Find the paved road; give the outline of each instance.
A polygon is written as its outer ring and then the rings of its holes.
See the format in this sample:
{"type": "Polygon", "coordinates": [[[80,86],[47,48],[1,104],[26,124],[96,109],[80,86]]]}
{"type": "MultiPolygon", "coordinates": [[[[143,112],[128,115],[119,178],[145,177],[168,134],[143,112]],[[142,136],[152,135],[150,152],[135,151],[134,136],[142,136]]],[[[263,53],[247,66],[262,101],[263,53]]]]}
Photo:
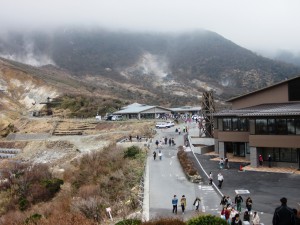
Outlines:
{"type": "MultiPolygon", "coordinates": [[[[187,196],[187,211],[185,215],[178,214],[178,216],[187,219],[196,214],[192,204],[196,196],[201,197],[201,202],[200,211],[217,215],[220,211],[220,195],[217,190],[208,185],[208,181],[200,167],[198,169],[201,175],[205,178],[203,184],[193,184],[187,180],[182,170],[176,155],[177,153],[177,148],[166,146],[162,147],[163,157],[162,161],[158,160],[154,161],[151,154],[155,147],[154,142],[151,146],[150,152],[148,159],[149,182],[148,186],[149,192],[149,217],[151,218],[176,216],[172,212],[171,199],[175,193],[179,198],[184,194],[187,196]]],[[[261,222],[266,225],[271,224],[273,213],[275,208],[280,205],[278,200],[282,197],[287,197],[289,206],[295,208],[299,208],[300,198],[300,176],[292,174],[282,174],[250,171],[242,172],[238,172],[239,163],[230,163],[231,169],[221,171],[224,176],[224,182],[221,191],[224,195],[229,195],[233,200],[235,195],[235,190],[240,189],[249,190],[254,203],[252,208],[260,213],[261,222]]],[[[214,180],[217,184],[217,175],[219,171],[218,162],[209,160],[211,156],[200,155],[196,155],[198,160],[207,172],[212,171],[214,175],[214,180]]],[[[176,146],[183,145],[183,136],[176,133],[174,128],[163,130],[159,130],[154,140],[160,140],[165,136],[175,138],[176,146]]],[[[188,155],[198,164],[191,151],[188,155]]],[[[241,195],[245,198],[249,195],[241,195]]],[[[179,208],[178,212],[182,212],[179,208]]]]}
{"type": "MultiPolygon", "coordinates": [[[[210,156],[202,155],[196,155],[199,161],[207,172],[211,171],[214,175],[214,180],[217,184],[217,175],[220,171],[224,176],[224,182],[221,191],[224,195],[229,195],[234,201],[235,194],[235,190],[249,190],[250,195],[241,195],[244,199],[249,196],[253,199],[253,210],[259,211],[262,222],[266,225],[271,223],[275,208],[280,205],[279,199],[283,197],[287,197],[289,206],[293,208],[299,208],[300,198],[300,176],[293,174],[263,172],[248,171],[240,172],[238,170],[240,163],[230,163],[230,169],[221,171],[219,170],[217,161],[211,161],[210,156]]],[[[193,158],[192,153],[189,157],[193,158]]]]}
{"type": "Polygon", "coordinates": [[[186,220],[191,217],[196,215],[197,213],[194,209],[193,202],[197,195],[202,199],[199,212],[200,211],[212,214],[218,214],[220,199],[212,187],[206,184],[194,184],[187,180],[177,158],[177,146],[183,145],[183,134],[179,135],[175,132],[175,128],[171,128],[167,129],[159,130],[153,141],[158,140],[165,136],[174,138],[176,145],[175,147],[171,147],[163,145],[162,150],[163,155],[162,160],[156,159],[155,161],[152,156],[153,149],[158,152],[154,143],[151,145],[151,152],[148,159],[149,169],[149,203],[150,207],[149,212],[150,212],[149,217],[152,218],[177,216],[172,213],[172,206],[171,201],[175,193],[180,200],[181,195],[185,195],[187,199],[187,205],[186,212],[183,216],[179,207],[178,208],[178,216],[186,220]]]}

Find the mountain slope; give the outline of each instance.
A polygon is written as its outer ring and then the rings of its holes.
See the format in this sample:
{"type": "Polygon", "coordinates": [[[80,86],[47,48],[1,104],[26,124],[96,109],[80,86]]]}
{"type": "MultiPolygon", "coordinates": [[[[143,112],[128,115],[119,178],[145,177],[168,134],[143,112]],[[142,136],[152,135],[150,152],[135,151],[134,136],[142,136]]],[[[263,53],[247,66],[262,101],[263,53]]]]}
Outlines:
{"type": "Polygon", "coordinates": [[[241,47],[213,32],[203,30],[181,34],[155,33],[114,32],[101,29],[65,28],[50,32],[35,32],[23,34],[13,33],[0,40],[0,54],[10,59],[24,59],[25,62],[32,61],[39,65],[51,62],[58,67],[84,79],[84,76],[108,78],[117,82],[138,84],[145,90],[152,92],[159,87],[166,95],[169,90],[164,90],[166,85],[170,88],[170,81],[184,88],[189,87],[197,89],[201,92],[205,89],[201,84],[212,86],[216,94],[226,98],[241,93],[264,87],[278,81],[300,74],[299,67],[275,61],[259,56],[248,50],[241,47]],[[40,63],[35,62],[40,58],[40,63]]]}

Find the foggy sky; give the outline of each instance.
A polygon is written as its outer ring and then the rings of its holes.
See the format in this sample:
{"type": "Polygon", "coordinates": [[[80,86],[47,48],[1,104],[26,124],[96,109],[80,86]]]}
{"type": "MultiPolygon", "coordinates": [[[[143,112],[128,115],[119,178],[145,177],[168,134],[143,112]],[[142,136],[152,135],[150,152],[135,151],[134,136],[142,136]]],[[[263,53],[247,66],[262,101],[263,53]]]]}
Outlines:
{"type": "Polygon", "coordinates": [[[58,26],[81,25],[96,26],[108,28],[138,31],[156,31],[161,32],[168,31],[189,31],[201,28],[216,32],[239,45],[254,51],[258,51],[273,52],[277,50],[287,50],[296,53],[300,53],[300,31],[299,27],[300,17],[300,0],[0,0],[0,31],[4,31],[11,28],[19,30],[26,29],[33,29],[42,27],[46,29],[58,26]]]}

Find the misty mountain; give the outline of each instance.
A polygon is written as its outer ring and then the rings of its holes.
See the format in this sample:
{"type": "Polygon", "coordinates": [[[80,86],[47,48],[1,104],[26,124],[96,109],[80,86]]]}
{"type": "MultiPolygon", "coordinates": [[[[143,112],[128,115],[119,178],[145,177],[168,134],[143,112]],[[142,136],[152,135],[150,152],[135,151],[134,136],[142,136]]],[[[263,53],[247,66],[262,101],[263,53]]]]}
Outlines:
{"type": "Polygon", "coordinates": [[[300,53],[296,54],[293,53],[288,51],[280,50],[282,51],[278,51],[272,58],[278,61],[279,61],[292,64],[300,67],[300,53]]]}
{"type": "Polygon", "coordinates": [[[7,33],[0,38],[0,56],[37,66],[52,64],[59,68],[64,69],[86,81],[96,88],[103,85],[101,78],[109,79],[118,82],[139,85],[139,88],[148,91],[171,95],[188,96],[193,93],[186,94],[186,89],[199,91],[196,95],[205,90],[214,90],[217,96],[227,97],[261,88],[284,79],[300,74],[300,68],[292,65],[262,57],[236,44],[213,32],[202,30],[185,33],[137,33],[122,31],[110,31],[102,29],[78,29],[65,28],[54,31],[19,33],[15,32],[7,33]]]}

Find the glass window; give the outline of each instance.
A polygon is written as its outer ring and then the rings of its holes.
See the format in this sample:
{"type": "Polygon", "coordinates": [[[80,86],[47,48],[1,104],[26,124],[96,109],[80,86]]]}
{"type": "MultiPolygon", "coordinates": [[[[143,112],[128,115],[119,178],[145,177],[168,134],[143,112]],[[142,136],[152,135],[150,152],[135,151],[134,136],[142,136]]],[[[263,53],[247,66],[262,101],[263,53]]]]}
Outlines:
{"type": "Polygon", "coordinates": [[[246,154],[250,154],[250,148],[249,143],[245,143],[246,153],[246,154]]]}
{"type": "Polygon", "coordinates": [[[228,131],[232,130],[232,127],[231,118],[223,118],[223,129],[224,131],[228,131]]]}
{"type": "Polygon", "coordinates": [[[277,124],[276,128],[277,134],[287,134],[287,126],[286,121],[287,123],[286,119],[276,119],[276,126],[277,124]]]}
{"type": "Polygon", "coordinates": [[[280,161],[280,159],[279,152],[280,152],[279,148],[274,148],[273,157],[274,155],[273,160],[274,161],[278,161],[276,162],[280,161]]]}
{"type": "Polygon", "coordinates": [[[287,124],[288,134],[295,134],[295,128],[294,119],[287,119],[287,124]]]}
{"type": "Polygon", "coordinates": [[[296,119],[294,120],[295,130],[296,134],[300,134],[300,119],[296,119]]]}
{"type": "Polygon", "coordinates": [[[219,118],[218,121],[218,126],[219,130],[223,130],[223,123],[222,119],[219,118]]]}
{"type": "Polygon", "coordinates": [[[291,160],[291,151],[290,149],[282,148],[281,148],[279,152],[280,152],[279,158],[280,156],[280,161],[285,162],[290,162],[291,160]]]}
{"type": "Polygon", "coordinates": [[[256,119],[256,132],[254,133],[259,134],[267,134],[267,119],[256,119]]]}
{"type": "Polygon", "coordinates": [[[239,119],[239,125],[240,131],[248,131],[248,120],[244,118],[240,118],[242,119],[239,119]]]}
{"type": "Polygon", "coordinates": [[[236,118],[232,118],[232,130],[234,131],[238,131],[239,130],[238,123],[238,119],[236,118]]]}
{"type": "Polygon", "coordinates": [[[268,119],[268,133],[271,134],[275,134],[276,132],[276,128],[275,119],[268,119]]]}
{"type": "Polygon", "coordinates": [[[294,162],[298,162],[297,151],[297,150],[298,149],[295,148],[291,149],[291,161],[294,162]]]}

